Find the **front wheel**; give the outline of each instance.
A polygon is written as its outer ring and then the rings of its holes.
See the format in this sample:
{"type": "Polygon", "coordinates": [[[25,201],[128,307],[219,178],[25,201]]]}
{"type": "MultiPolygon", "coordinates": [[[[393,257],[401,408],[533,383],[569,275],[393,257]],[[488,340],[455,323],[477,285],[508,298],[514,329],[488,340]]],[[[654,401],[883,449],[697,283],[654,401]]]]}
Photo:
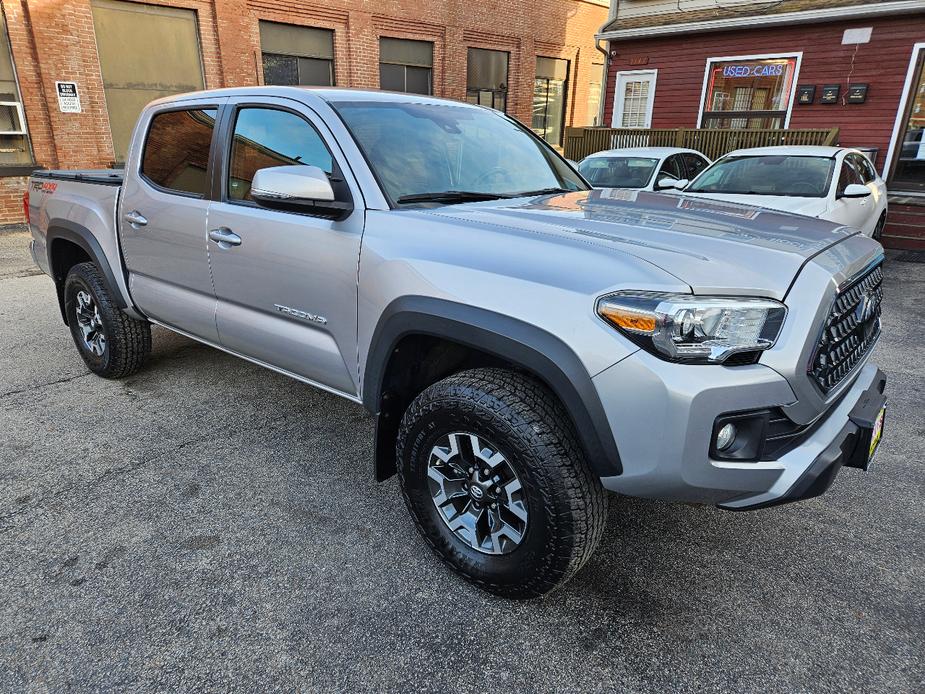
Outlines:
{"type": "Polygon", "coordinates": [[[400,477],[404,498],[420,532],[438,556],[462,576],[490,592],[509,598],[531,598],[547,593],[570,579],[590,557],[602,534],[606,516],[606,493],[588,465],[563,406],[544,385],[525,375],[502,369],[476,369],[456,374],[430,386],[414,400],[403,417],[397,444],[400,477]]]}
{"type": "Polygon", "coordinates": [[[879,242],[882,241],[882,236],[886,223],[887,213],[884,211],[881,215],[876,225],[872,235],[873,239],[879,242]]]}
{"type": "Polygon", "coordinates": [[[151,335],[150,326],[147,322],[132,318],[121,311],[115,304],[107,288],[100,271],[92,262],[76,264],[70,271],[65,281],[64,292],[65,310],[73,340],[88,368],[97,375],[112,379],[126,377],[138,371],[143,365],[151,350],[151,335]]]}

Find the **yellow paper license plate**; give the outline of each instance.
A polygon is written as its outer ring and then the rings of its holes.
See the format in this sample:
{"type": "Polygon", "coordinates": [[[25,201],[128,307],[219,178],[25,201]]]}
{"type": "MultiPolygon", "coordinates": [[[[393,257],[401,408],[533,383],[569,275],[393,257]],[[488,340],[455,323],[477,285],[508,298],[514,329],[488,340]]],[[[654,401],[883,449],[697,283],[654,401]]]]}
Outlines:
{"type": "Polygon", "coordinates": [[[880,443],[882,436],[886,409],[885,405],[880,411],[875,421],[872,432],[868,458],[869,461],[873,459],[880,443]]]}

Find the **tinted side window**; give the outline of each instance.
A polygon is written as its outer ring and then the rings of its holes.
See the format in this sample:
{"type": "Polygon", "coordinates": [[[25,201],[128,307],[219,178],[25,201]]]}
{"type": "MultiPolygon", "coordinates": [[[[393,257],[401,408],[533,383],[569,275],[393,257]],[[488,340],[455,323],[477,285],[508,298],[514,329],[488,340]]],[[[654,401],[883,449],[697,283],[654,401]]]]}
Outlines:
{"type": "Polygon", "coordinates": [[[678,155],[673,155],[667,159],[660,170],[660,174],[668,174],[678,180],[684,178],[684,175],[680,159],[678,155]]]}
{"type": "Polygon", "coordinates": [[[858,170],[850,158],[846,157],[842,165],[839,180],[838,189],[839,193],[843,192],[848,185],[853,184],[862,184],[864,183],[862,174],[858,170]]]}
{"type": "Polygon", "coordinates": [[[210,188],[207,172],[210,147],[217,111],[213,109],[201,109],[164,112],[156,115],[151,122],[145,144],[141,172],[149,180],[160,187],[180,192],[205,196],[210,188]]]}
{"type": "Polygon", "coordinates": [[[706,160],[698,155],[690,153],[686,153],[681,155],[687,167],[688,173],[688,177],[691,181],[704,170],[708,165],[706,160]]]}
{"type": "Polygon", "coordinates": [[[855,154],[851,154],[845,158],[850,158],[853,163],[860,174],[865,184],[873,182],[876,178],[877,174],[871,162],[866,156],[855,154]]]}
{"type": "Polygon", "coordinates": [[[235,125],[231,155],[230,178],[228,182],[228,197],[233,200],[250,200],[250,186],[256,171],[265,168],[292,165],[315,165],[330,174],[333,170],[333,160],[319,133],[310,123],[294,113],[267,108],[253,107],[239,110],[235,125]]]}

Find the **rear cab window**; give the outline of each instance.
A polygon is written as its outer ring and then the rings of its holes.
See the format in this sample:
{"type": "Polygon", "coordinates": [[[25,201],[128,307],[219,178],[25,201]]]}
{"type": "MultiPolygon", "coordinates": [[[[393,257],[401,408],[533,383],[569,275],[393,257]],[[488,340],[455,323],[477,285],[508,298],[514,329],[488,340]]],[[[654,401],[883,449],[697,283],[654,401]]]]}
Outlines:
{"type": "Polygon", "coordinates": [[[149,183],[168,192],[199,197],[207,197],[210,185],[208,171],[209,154],[217,115],[217,108],[177,110],[158,113],[151,119],[145,143],[141,166],[141,174],[149,183]]]}

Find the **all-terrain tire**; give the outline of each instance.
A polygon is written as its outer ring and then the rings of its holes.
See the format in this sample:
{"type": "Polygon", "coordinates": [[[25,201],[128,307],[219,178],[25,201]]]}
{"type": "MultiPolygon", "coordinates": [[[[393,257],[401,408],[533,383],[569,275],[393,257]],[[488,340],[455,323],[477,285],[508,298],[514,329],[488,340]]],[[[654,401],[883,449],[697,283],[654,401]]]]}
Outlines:
{"type": "Polygon", "coordinates": [[[483,589],[508,598],[531,598],[545,594],[569,580],[588,560],[600,540],[606,520],[607,494],[588,465],[569,418],[560,401],[538,380],[508,369],[482,368],[461,372],[429,386],[410,405],[402,420],[397,442],[400,481],[405,501],[419,530],[436,554],[454,570],[483,589]],[[522,485],[527,514],[526,526],[519,544],[505,553],[486,554],[454,533],[434,502],[433,486],[428,477],[434,449],[454,433],[473,434],[504,455],[522,485]]]}
{"type": "Polygon", "coordinates": [[[151,351],[151,331],[149,323],[129,317],[117,307],[106,285],[102,274],[93,262],[85,262],[73,266],[65,279],[64,294],[65,309],[71,334],[81,356],[89,369],[94,373],[104,378],[117,379],[136,373],[143,365],[151,351]],[[88,324],[92,326],[89,343],[85,338],[84,332],[88,324]]]}

